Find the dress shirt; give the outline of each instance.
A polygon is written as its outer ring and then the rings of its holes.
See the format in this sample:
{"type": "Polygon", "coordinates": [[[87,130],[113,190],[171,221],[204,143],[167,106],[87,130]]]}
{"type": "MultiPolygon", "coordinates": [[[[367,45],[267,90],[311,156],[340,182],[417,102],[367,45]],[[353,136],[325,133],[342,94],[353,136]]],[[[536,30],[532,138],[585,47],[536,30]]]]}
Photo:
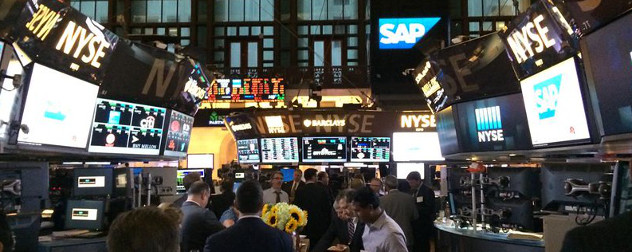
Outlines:
{"type": "Polygon", "coordinates": [[[396,222],[383,211],[380,216],[374,223],[368,224],[367,222],[362,238],[365,250],[373,252],[389,252],[393,251],[400,252],[407,252],[406,239],[402,230],[396,222]]]}
{"type": "Polygon", "coordinates": [[[284,202],[287,203],[289,202],[289,198],[288,194],[284,191],[280,189],[276,190],[274,188],[270,188],[263,191],[263,200],[264,204],[275,204],[277,195],[275,192],[276,191],[280,192],[280,202],[284,202]]]}

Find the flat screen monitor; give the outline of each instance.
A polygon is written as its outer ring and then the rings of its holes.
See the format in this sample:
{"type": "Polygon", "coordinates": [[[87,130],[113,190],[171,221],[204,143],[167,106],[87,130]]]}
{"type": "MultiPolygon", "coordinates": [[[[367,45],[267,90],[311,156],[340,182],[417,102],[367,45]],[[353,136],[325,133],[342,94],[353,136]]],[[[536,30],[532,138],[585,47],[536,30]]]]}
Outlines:
{"type": "Polygon", "coordinates": [[[542,195],[541,194],[542,209],[546,210],[564,212],[575,212],[577,206],[590,206],[588,207],[600,206],[601,204],[597,202],[599,195],[582,194],[578,196],[566,196],[565,181],[568,179],[578,179],[588,183],[599,182],[603,177],[605,173],[610,173],[612,168],[610,164],[582,164],[562,163],[560,164],[543,164],[541,169],[542,195]]]}
{"type": "Polygon", "coordinates": [[[393,160],[397,162],[414,161],[435,161],[444,160],[441,151],[437,132],[395,132],[393,135],[393,160]]]}
{"type": "Polygon", "coordinates": [[[284,138],[261,138],[261,149],[262,163],[299,163],[299,145],[297,137],[286,137],[284,138]]]}
{"type": "Polygon", "coordinates": [[[87,151],[97,153],[133,154],[144,155],[159,155],[163,134],[163,130],[166,114],[166,109],[157,107],[105,99],[97,99],[92,127],[92,133],[90,145],[87,151]]]}
{"type": "Polygon", "coordinates": [[[534,147],[542,147],[552,144],[573,141],[588,140],[590,136],[585,109],[582,97],[578,75],[574,58],[570,58],[541,72],[521,81],[521,85],[527,117],[532,143],[534,147]]]}
{"type": "Polygon", "coordinates": [[[289,182],[293,180],[294,176],[295,169],[291,168],[284,168],[279,170],[283,173],[283,182],[289,182]]]}
{"type": "Polygon", "coordinates": [[[187,168],[194,168],[203,169],[208,168],[213,169],[214,167],[214,154],[188,154],[187,157],[187,168]]]}
{"type": "Polygon", "coordinates": [[[109,195],[113,193],[113,168],[101,167],[99,168],[77,168],[73,169],[73,194],[76,196],[100,196],[109,195]]]}
{"type": "Polygon", "coordinates": [[[238,158],[240,163],[258,163],[261,161],[259,143],[258,139],[245,139],[236,141],[238,158]]]}
{"type": "Polygon", "coordinates": [[[507,193],[511,193],[514,195],[510,198],[523,198],[527,199],[538,198],[540,197],[541,184],[539,178],[540,169],[525,167],[487,167],[487,173],[488,177],[494,186],[490,187],[491,191],[495,191],[499,193],[504,193],[508,197],[509,197],[507,193]]]}
{"type": "Polygon", "coordinates": [[[187,115],[174,110],[171,110],[169,117],[169,123],[167,124],[165,140],[163,151],[163,155],[167,156],[171,156],[184,157],[186,156],[190,140],[191,132],[194,120],[192,116],[187,115]]]}
{"type": "Polygon", "coordinates": [[[93,110],[98,91],[98,86],[89,83],[38,64],[34,64],[22,117],[21,123],[29,127],[28,134],[20,130],[17,141],[22,144],[39,145],[50,145],[85,149],[88,141],[93,110]]]}
{"type": "Polygon", "coordinates": [[[104,205],[104,201],[78,200],[67,200],[66,213],[65,229],[77,229],[100,230],[103,228],[104,205]]]}
{"type": "Polygon", "coordinates": [[[302,160],[306,163],[320,163],[325,162],[338,163],[342,162],[343,163],[347,161],[347,137],[303,137],[302,140],[303,144],[302,153],[302,160]]]}
{"type": "MultiPolygon", "coordinates": [[[[603,130],[602,135],[607,136],[632,133],[632,43],[628,43],[632,40],[632,13],[623,17],[585,37],[581,41],[583,58],[586,68],[588,83],[595,90],[601,120],[598,120],[603,130]]],[[[609,1],[613,4],[624,3],[628,1],[609,1]]],[[[600,8],[607,12],[607,8],[600,8]]]]}
{"type": "Polygon", "coordinates": [[[396,177],[399,179],[406,179],[409,173],[415,171],[420,173],[422,181],[424,178],[424,174],[425,174],[424,170],[425,164],[423,163],[397,163],[396,169],[397,173],[396,177]]]}
{"type": "Polygon", "coordinates": [[[191,173],[198,173],[200,174],[202,179],[204,178],[204,169],[178,169],[177,172],[176,185],[176,189],[179,191],[184,191],[185,189],[183,180],[185,176],[186,176],[191,173]]]}
{"type": "Polygon", "coordinates": [[[351,162],[389,162],[391,153],[390,151],[391,145],[391,137],[351,137],[351,162]]]}

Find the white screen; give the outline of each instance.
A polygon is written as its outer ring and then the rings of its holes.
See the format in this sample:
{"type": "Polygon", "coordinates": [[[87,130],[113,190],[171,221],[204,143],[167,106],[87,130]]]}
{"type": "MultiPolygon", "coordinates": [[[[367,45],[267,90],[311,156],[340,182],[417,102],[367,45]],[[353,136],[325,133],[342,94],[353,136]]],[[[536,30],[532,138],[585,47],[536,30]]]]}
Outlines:
{"type": "Polygon", "coordinates": [[[214,155],[212,154],[189,154],[187,158],[187,167],[190,168],[214,168],[214,155]]]}
{"type": "Polygon", "coordinates": [[[287,138],[261,138],[261,154],[263,163],[295,163],[299,162],[299,152],[298,139],[295,137],[291,137],[287,138]]]}
{"type": "Polygon", "coordinates": [[[416,171],[420,173],[421,177],[421,179],[424,179],[424,163],[397,163],[397,178],[400,179],[406,179],[407,175],[411,172],[416,171]]]}
{"type": "Polygon", "coordinates": [[[22,143],[44,144],[80,148],[85,148],[88,140],[93,112],[98,90],[98,86],[89,83],[40,65],[35,64],[33,69],[22,119],[22,124],[28,125],[29,131],[28,135],[20,131],[18,141],[22,143]]]}
{"type": "Polygon", "coordinates": [[[98,216],[98,210],[96,209],[76,208],[72,208],[72,213],[71,211],[72,216],[71,219],[74,220],[81,220],[96,221],[98,216]]]}
{"type": "Polygon", "coordinates": [[[588,139],[590,136],[576,69],[574,59],[571,58],[522,81],[521,86],[533,146],[542,146],[551,143],[555,143],[574,140],[588,139]]]}
{"type": "Polygon", "coordinates": [[[105,187],[105,177],[103,176],[80,176],[78,177],[77,186],[79,188],[93,188],[98,187],[96,188],[101,188],[105,187]]]}
{"type": "Polygon", "coordinates": [[[434,132],[397,132],[393,134],[393,161],[423,161],[444,160],[440,148],[438,133],[434,132]]]}

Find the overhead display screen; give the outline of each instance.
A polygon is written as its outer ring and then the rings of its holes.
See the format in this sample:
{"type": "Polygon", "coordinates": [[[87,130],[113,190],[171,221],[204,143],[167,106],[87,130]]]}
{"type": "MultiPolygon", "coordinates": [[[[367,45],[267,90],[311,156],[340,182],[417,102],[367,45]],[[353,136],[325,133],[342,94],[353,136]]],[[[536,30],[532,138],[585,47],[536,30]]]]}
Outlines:
{"type": "Polygon", "coordinates": [[[393,135],[393,160],[398,162],[403,161],[429,161],[444,160],[440,147],[438,133],[436,132],[395,132],[393,135]]]}
{"type": "Polygon", "coordinates": [[[283,101],[285,97],[285,82],[283,78],[245,78],[241,79],[215,79],[213,82],[207,94],[207,98],[204,102],[210,103],[219,102],[250,102],[273,101],[283,101]]]}
{"type": "Polygon", "coordinates": [[[21,123],[28,126],[29,130],[28,134],[21,131],[18,136],[18,142],[22,144],[63,146],[77,148],[85,148],[89,138],[91,121],[94,106],[98,91],[98,86],[89,83],[38,64],[34,64],[21,123]]]}
{"type": "Polygon", "coordinates": [[[191,131],[193,124],[194,119],[193,117],[177,111],[173,110],[170,112],[169,123],[167,126],[164,146],[164,150],[163,155],[185,157],[187,153],[188,148],[190,139],[191,131]]]}
{"type": "Polygon", "coordinates": [[[245,139],[243,140],[237,140],[236,143],[237,145],[238,159],[240,163],[258,163],[261,161],[260,157],[260,153],[258,139],[245,139]]]}
{"type": "Polygon", "coordinates": [[[214,167],[214,154],[188,154],[187,157],[187,168],[196,168],[213,169],[214,167]]]}
{"type": "Polygon", "coordinates": [[[391,138],[389,137],[351,137],[351,162],[389,162],[390,158],[391,138]]]}
{"type": "Polygon", "coordinates": [[[590,136],[574,58],[570,58],[562,62],[520,82],[533,146],[538,147],[545,146],[552,143],[557,143],[578,140],[588,139],[590,136]]]}
{"type": "Polygon", "coordinates": [[[261,154],[263,163],[295,163],[299,162],[299,145],[297,137],[290,137],[286,138],[261,138],[261,154]]]}
{"type": "Polygon", "coordinates": [[[346,137],[302,137],[303,146],[302,153],[302,158],[303,162],[347,162],[347,141],[346,137]]]}
{"type": "Polygon", "coordinates": [[[167,109],[106,99],[97,99],[97,104],[95,109],[94,120],[92,127],[92,134],[89,148],[89,152],[152,155],[158,155],[160,151],[160,147],[163,135],[163,128],[167,109]]]}
{"type": "Polygon", "coordinates": [[[589,85],[595,90],[597,98],[603,131],[602,135],[608,136],[632,132],[632,42],[632,14],[629,14],[583,38],[581,42],[589,85]],[[604,39],[607,35],[608,39],[604,39]]]}

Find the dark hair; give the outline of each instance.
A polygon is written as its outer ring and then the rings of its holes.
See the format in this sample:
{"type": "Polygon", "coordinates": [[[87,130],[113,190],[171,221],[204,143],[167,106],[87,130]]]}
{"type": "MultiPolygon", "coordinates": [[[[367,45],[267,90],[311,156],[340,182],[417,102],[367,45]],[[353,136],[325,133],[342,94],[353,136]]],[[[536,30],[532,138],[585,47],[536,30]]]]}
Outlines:
{"type": "Polygon", "coordinates": [[[193,183],[201,180],[201,174],[197,172],[193,172],[188,174],[183,178],[183,183],[185,190],[189,191],[188,190],[193,183]]]}
{"type": "Polygon", "coordinates": [[[236,199],[237,209],[241,212],[245,214],[253,214],[257,213],[262,209],[263,205],[263,192],[261,186],[257,181],[253,180],[247,180],[241,184],[236,193],[236,199]]]}
{"type": "Polygon", "coordinates": [[[228,192],[233,190],[233,184],[234,184],[233,180],[229,179],[225,179],[221,182],[220,187],[221,191],[224,192],[228,192]]]}
{"type": "Polygon", "coordinates": [[[356,193],[356,190],[352,189],[344,189],[346,190],[341,190],[338,194],[335,201],[339,201],[343,199],[347,202],[349,202],[353,201],[354,198],[356,193]]]}
{"type": "Polygon", "coordinates": [[[169,214],[158,208],[154,207],[142,207],[121,214],[115,219],[110,227],[107,242],[108,251],[113,252],[126,251],[130,251],[134,252],[138,251],[177,252],[179,247],[178,237],[179,233],[178,228],[178,223],[169,214]]]}
{"type": "Polygon", "coordinates": [[[4,251],[9,252],[13,251],[13,247],[14,243],[13,236],[5,214],[1,212],[0,213],[0,244],[1,242],[4,248],[4,251]]]}
{"type": "Polygon", "coordinates": [[[305,180],[310,180],[315,177],[318,171],[315,169],[313,168],[309,168],[305,170],[304,175],[305,180]]]}
{"type": "Polygon", "coordinates": [[[408,174],[406,179],[409,180],[415,180],[420,181],[422,180],[421,177],[420,173],[416,171],[413,171],[408,174]]]}
{"type": "Polygon", "coordinates": [[[396,177],[392,175],[390,175],[386,177],[385,176],[384,183],[388,189],[397,189],[398,187],[398,183],[399,183],[396,177]]]}
{"type": "Polygon", "coordinates": [[[188,194],[193,195],[200,195],[204,192],[210,192],[210,188],[208,184],[205,182],[201,181],[197,181],[192,184],[187,192],[188,194]]]}
{"type": "Polygon", "coordinates": [[[323,171],[319,172],[318,171],[317,177],[318,181],[322,181],[324,178],[325,176],[326,178],[327,173],[323,171]]]}
{"type": "Polygon", "coordinates": [[[370,204],[374,209],[378,207],[379,207],[379,199],[377,195],[367,187],[360,188],[362,189],[357,190],[353,200],[354,203],[358,203],[362,208],[367,208],[370,204]]]}

